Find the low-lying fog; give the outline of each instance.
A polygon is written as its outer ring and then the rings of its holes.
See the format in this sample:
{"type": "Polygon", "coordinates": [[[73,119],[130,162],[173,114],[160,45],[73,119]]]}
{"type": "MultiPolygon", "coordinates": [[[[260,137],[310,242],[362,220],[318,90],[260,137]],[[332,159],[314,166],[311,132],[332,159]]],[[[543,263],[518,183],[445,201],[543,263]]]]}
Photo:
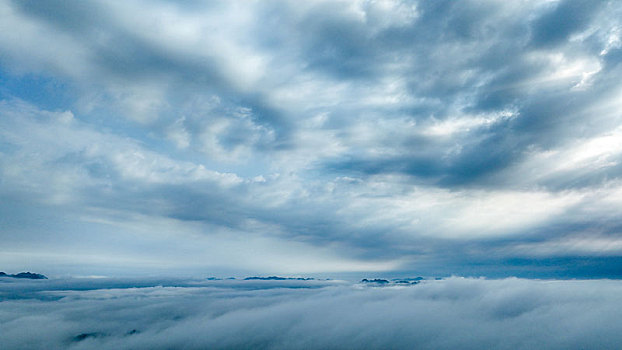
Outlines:
{"type": "Polygon", "coordinates": [[[203,280],[147,280],[75,279],[27,280],[1,279],[0,284],[0,343],[3,349],[336,349],[617,349],[622,342],[622,281],[602,280],[574,281],[546,281],[515,279],[491,280],[452,277],[444,280],[427,280],[414,285],[288,280],[283,281],[203,280]]]}

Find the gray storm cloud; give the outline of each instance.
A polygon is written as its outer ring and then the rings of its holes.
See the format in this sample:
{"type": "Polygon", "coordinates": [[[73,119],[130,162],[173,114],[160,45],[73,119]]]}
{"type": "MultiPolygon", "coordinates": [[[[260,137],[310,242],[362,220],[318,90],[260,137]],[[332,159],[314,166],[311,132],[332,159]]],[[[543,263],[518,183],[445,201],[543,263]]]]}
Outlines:
{"type": "Polygon", "coordinates": [[[495,280],[454,278],[428,281],[408,287],[375,287],[336,281],[164,281],[63,280],[4,282],[0,286],[2,301],[0,305],[0,339],[3,349],[169,349],[173,348],[196,349],[414,349],[535,349],[616,349],[622,340],[622,331],[619,316],[622,311],[622,285],[616,281],[599,280],[549,281],[510,279],[495,280]]]}
{"type": "Polygon", "coordinates": [[[40,271],[49,274],[139,274],[167,269],[197,273],[205,270],[283,272],[422,271],[443,274],[602,277],[620,277],[622,181],[621,52],[622,5],[614,1],[333,1],[199,2],[92,1],[5,1],[0,4],[0,154],[1,264],[7,269],[40,271]]]}

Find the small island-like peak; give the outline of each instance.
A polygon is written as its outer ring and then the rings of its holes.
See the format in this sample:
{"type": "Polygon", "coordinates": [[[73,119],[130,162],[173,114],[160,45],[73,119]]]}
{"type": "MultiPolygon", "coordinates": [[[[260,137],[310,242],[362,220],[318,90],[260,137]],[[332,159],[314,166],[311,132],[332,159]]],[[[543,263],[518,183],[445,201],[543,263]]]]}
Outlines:
{"type": "Polygon", "coordinates": [[[22,279],[47,279],[46,275],[36,273],[28,272],[22,272],[15,274],[8,274],[4,272],[0,272],[0,277],[6,277],[22,279]]]}

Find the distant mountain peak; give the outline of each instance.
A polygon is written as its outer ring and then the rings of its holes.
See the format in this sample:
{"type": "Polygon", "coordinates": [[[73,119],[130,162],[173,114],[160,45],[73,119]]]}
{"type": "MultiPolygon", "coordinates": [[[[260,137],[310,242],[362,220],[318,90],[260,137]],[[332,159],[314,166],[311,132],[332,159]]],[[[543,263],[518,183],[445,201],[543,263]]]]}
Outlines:
{"type": "Polygon", "coordinates": [[[22,272],[15,274],[8,274],[4,272],[0,272],[0,277],[8,277],[22,279],[46,279],[48,278],[44,275],[36,273],[26,272],[22,272]]]}
{"type": "Polygon", "coordinates": [[[243,279],[246,280],[294,280],[305,281],[314,280],[314,278],[293,277],[284,277],[276,276],[260,277],[255,276],[251,277],[247,277],[243,279]]]}

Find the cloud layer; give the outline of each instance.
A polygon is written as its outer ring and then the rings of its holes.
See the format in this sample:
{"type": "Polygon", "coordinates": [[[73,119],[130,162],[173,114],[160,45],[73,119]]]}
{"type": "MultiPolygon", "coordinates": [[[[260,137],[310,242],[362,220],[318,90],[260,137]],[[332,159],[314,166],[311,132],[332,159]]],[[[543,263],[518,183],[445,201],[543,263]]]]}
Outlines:
{"type": "Polygon", "coordinates": [[[372,287],[335,281],[150,281],[99,281],[59,280],[0,283],[0,292],[10,291],[14,298],[0,301],[0,339],[5,349],[168,349],[173,348],[196,349],[388,349],[480,349],[484,348],[505,349],[616,349],[622,340],[620,319],[622,286],[618,281],[543,281],[512,279],[494,280],[451,278],[439,281],[426,281],[410,287],[372,287]],[[124,284],[142,287],[127,288],[124,284]]]}
{"type": "Polygon", "coordinates": [[[622,5],[613,1],[463,1],[322,1],[210,2],[130,1],[115,3],[94,0],[78,2],[7,1],[0,4],[0,213],[1,263],[5,270],[35,270],[50,274],[100,274],[147,273],[162,271],[245,271],[319,273],[395,270],[450,274],[619,277],[622,242],[621,230],[622,82],[622,5]]]}

